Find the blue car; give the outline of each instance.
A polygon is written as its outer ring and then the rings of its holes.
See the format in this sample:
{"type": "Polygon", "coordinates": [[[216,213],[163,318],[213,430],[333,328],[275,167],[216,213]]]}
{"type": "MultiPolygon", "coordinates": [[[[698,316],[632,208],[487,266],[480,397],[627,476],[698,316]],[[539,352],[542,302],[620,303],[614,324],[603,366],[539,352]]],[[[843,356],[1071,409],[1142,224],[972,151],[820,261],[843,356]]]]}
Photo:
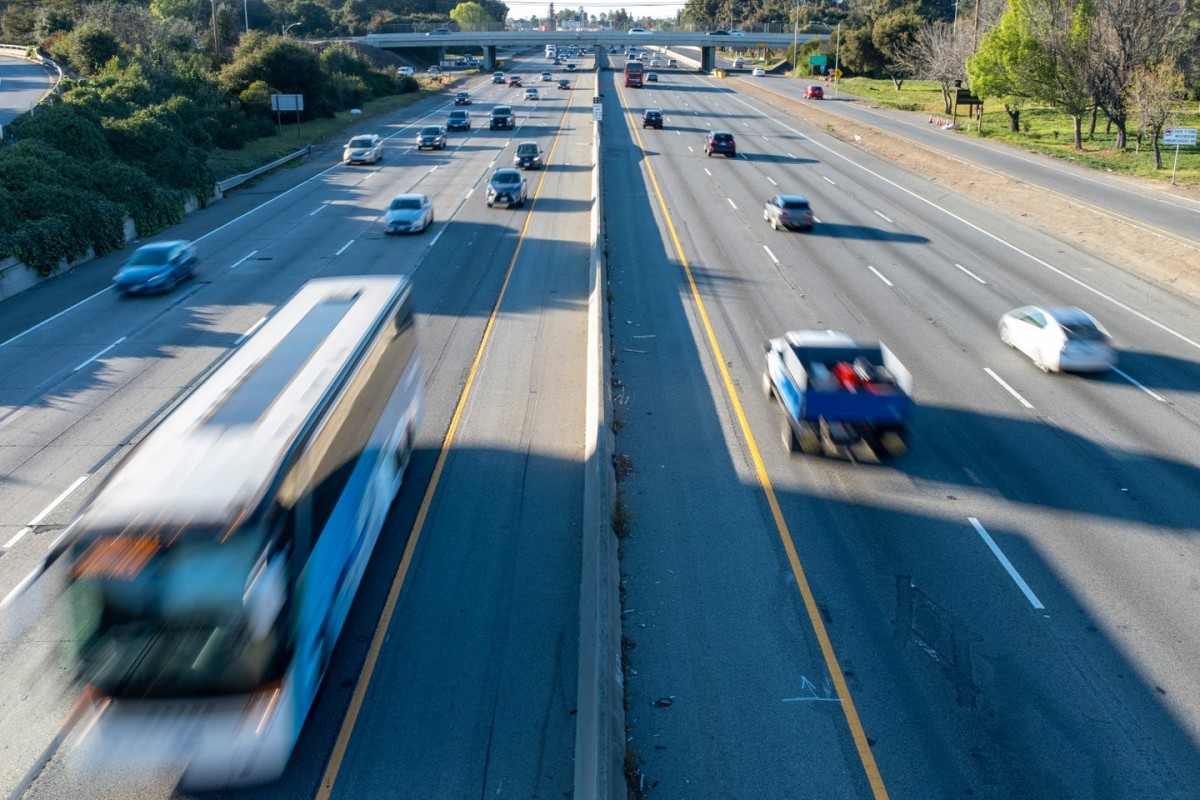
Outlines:
{"type": "Polygon", "coordinates": [[[125,264],[118,271],[114,280],[117,289],[126,295],[156,293],[169,291],[182,281],[195,276],[197,259],[194,247],[190,242],[180,240],[159,242],[145,245],[137,249],[125,264]]]}

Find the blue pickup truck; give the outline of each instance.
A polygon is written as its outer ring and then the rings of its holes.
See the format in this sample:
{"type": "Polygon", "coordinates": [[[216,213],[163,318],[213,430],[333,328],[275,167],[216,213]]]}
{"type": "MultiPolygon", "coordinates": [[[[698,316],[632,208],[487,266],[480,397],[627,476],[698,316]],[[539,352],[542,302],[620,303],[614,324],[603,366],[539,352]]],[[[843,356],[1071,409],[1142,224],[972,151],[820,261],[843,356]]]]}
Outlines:
{"type": "Polygon", "coordinates": [[[914,412],[911,374],[891,351],[879,342],[859,342],[841,332],[797,330],[763,343],[767,363],[762,380],[765,397],[777,399],[783,413],[782,440],[786,450],[848,458],[855,461],[878,461],[887,456],[906,453],[908,426],[914,412]]]}

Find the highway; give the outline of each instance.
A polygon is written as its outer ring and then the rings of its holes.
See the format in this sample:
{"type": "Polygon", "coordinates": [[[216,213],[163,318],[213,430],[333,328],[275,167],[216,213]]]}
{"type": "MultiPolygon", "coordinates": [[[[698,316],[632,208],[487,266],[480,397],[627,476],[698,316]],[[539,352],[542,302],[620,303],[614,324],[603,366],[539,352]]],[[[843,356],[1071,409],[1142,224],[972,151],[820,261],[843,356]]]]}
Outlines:
{"type": "MultiPolygon", "coordinates": [[[[789,80],[773,75],[752,79],[748,69],[730,71],[730,82],[743,91],[784,104],[799,103],[831,119],[858,122],[947,157],[944,168],[952,172],[960,162],[1017,179],[1102,216],[1118,219],[1188,246],[1193,253],[1200,254],[1196,233],[1200,214],[1200,199],[1166,183],[1104,173],[1070,161],[1026,151],[1001,141],[957,134],[929,123],[929,115],[874,106],[869,98],[847,95],[831,83],[822,83],[826,100],[819,102],[803,100],[803,87],[817,80],[789,80]]],[[[694,61],[699,58],[699,49],[682,47],[671,50],[694,61]]],[[[1163,146],[1164,163],[1169,165],[1175,149],[1163,146]]],[[[1184,159],[1195,156],[1194,148],[1184,148],[1184,159]]],[[[959,116],[960,127],[970,123],[964,114],[959,116]]],[[[951,120],[951,115],[941,115],[942,119],[951,120]]]]}
{"type": "MultiPolygon", "coordinates": [[[[5,370],[0,425],[3,459],[0,593],[6,593],[31,570],[86,495],[140,433],[225,352],[309,278],[343,274],[409,274],[413,279],[428,410],[411,468],[286,779],[244,796],[306,797],[327,777],[333,796],[369,796],[378,783],[400,781],[413,796],[485,796],[502,786],[558,796],[573,786],[584,387],[581,365],[585,343],[592,139],[589,76],[576,91],[543,90],[541,101],[524,101],[520,90],[490,84],[490,74],[472,81],[474,127],[470,134],[452,134],[446,151],[416,152],[412,144],[417,126],[446,118],[449,96],[430,100],[379,128],[387,138],[385,159],[377,166],[342,167],[339,148],[295,172],[278,175],[190,217],[169,235],[196,239],[201,259],[198,279],[163,297],[123,299],[105,288],[119,259],[112,257],[4,304],[0,369],[5,370]],[[485,207],[484,189],[494,167],[510,164],[517,139],[537,139],[548,158],[548,169],[526,173],[531,198],[524,208],[485,207]],[[391,238],[382,235],[381,212],[394,193],[426,191],[434,198],[436,222],[425,235],[391,238]],[[375,676],[359,702],[350,697],[385,609],[375,676]],[[512,103],[519,119],[516,131],[487,131],[487,113],[495,103],[512,103]],[[394,606],[385,601],[395,581],[401,591],[394,606]],[[395,579],[403,559],[412,569],[395,579]],[[337,743],[345,719],[348,741],[337,743]]],[[[0,666],[29,680],[0,696],[4,733],[0,791],[32,798],[80,796],[94,784],[91,766],[72,761],[80,730],[54,741],[71,701],[54,647],[64,633],[43,619],[26,631],[8,626],[0,666]],[[41,670],[63,680],[33,680],[41,670]]],[[[176,776],[162,773],[106,788],[105,797],[171,796],[176,776]]],[[[13,617],[36,619],[33,604],[13,617]]]]}
{"type": "Polygon", "coordinates": [[[633,524],[623,543],[630,738],[649,797],[1191,797],[1200,774],[1200,706],[1191,655],[1196,649],[1197,471],[1200,318],[1190,302],[1146,288],[1116,268],[960,198],[947,208],[941,190],[735,91],[738,83],[662,69],[659,83],[612,98],[630,107],[629,128],[604,139],[608,229],[623,231],[609,255],[619,448],[631,471],[623,486],[633,524]],[[793,328],[835,329],[885,342],[912,369],[920,408],[910,455],[878,466],[785,455],[778,442],[779,410],[761,397],[762,341],[793,328]],[[1101,378],[1045,375],[1000,342],[994,325],[1003,311],[1033,301],[1079,304],[1103,319],[1121,346],[1121,371],[1101,378]],[[813,233],[774,233],[762,219],[763,201],[777,191],[806,194],[819,221],[813,233]],[[712,127],[738,136],[739,158],[703,157],[702,134],[712,127]],[[665,109],[665,130],[640,129],[637,117],[645,106],[665,109]],[[813,592],[811,606],[797,586],[802,577],[813,592]],[[840,691],[825,646],[845,679],[840,691]]]}
{"type": "MultiPolygon", "coordinates": [[[[1200,319],[1194,303],[988,209],[879,160],[719,79],[662,69],[659,84],[624,90],[614,72],[576,74],[576,88],[529,104],[482,76],[471,85],[477,124],[495,102],[517,107],[518,131],[453,134],[446,152],[415,152],[410,141],[421,123],[445,119],[449,97],[428,100],[377,126],[388,146],[379,166],[344,167],[332,149],[192,215],[168,235],[199,242],[200,278],[163,297],[119,299],[107,287],[120,253],[0,305],[0,596],[30,572],[90,489],[170,404],[304,281],[319,275],[405,273],[413,276],[428,408],[413,462],[288,772],[279,784],[215,797],[560,797],[572,795],[578,624],[592,94],[603,94],[603,163],[616,440],[629,533],[621,540],[628,732],[636,795],[659,798],[1193,798],[1200,778],[1199,630],[1200,319]],[[761,394],[762,341],[795,328],[835,329],[885,342],[913,372],[919,408],[909,454],[877,466],[785,454],[779,443],[780,411],[761,394]],[[998,340],[999,314],[1030,301],[1087,307],[1115,334],[1120,370],[1100,377],[1046,375],[998,340]],[[539,140],[550,167],[528,174],[532,202],[524,209],[487,209],[481,196],[487,178],[523,138],[539,140]],[[425,236],[383,237],[380,209],[398,191],[429,192],[438,220],[425,236]],[[818,221],[813,233],[774,232],[761,218],[764,200],[781,191],[808,195],[818,221]],[[716,127],[736,133],[738,158],[704,157],[701,136],[716,127]],[[640,128],[644,107],[665,109],[664,130],[640,128]]],[[[60,603],[33,593],[6,616],[1,640],[0,793],[37,799],[94,795],[94,774],[71,758],[80,730],[58,734],[71,704],[60,603]]],[[[159,773],[105,789],[105,798],[178,796],[173,775],[159,773]]],[[[518,68],[535,76],[545,61],[530,56],[518,68]]]]}

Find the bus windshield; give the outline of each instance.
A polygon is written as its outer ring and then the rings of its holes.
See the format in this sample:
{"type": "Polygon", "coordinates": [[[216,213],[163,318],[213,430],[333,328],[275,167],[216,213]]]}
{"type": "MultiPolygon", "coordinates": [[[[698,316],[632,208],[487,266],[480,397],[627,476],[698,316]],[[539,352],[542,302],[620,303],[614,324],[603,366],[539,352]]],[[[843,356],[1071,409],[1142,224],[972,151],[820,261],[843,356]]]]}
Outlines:
{"type": "Polygon", "coordinates": [[[287,636],[281,625],[261,624],[261,603],[247,602],[260,562],[261,543],[246,535],[221,544],[206,536],[195,537],[162,549],[145,543],[151,539],[123,533],[118,536],[98,537],[78,545],[71,605],[76,614],[81,677],[107,695],[118,697],[194,697],[248,693],[282,676],[287,636]]]}

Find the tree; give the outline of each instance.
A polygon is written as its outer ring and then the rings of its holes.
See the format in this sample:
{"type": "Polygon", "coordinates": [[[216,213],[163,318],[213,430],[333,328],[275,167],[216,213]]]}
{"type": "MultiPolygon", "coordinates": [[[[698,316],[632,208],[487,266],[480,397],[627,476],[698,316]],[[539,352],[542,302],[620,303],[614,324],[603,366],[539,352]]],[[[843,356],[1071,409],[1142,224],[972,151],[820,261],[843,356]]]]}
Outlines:
{"type": "Polygon", "coordinates": [[[1090,0],[1011,0],[1010,6],[995,29],[986,34],[980,48],[985,58],[973,58],[969,70],[973,89],[978,95],[1031,99],[1058,106],[1073,118],[1075,149],[1082,149],[1082,117],[1092,105],[1088,82],[1092,58],[1091,44],[1094,13],[1090,0]]]}
{"type": "Polygon", "coordinates": [[[889,13],[879,18],[872,27],[871,38],[872,42],[882,58],[882,68],[892,80],[896,90],[900,90],[905,79],[912,74],[906,63],[905,54],[912,50],[923,21],[912,6],[889,13]]]}
{"type": "Polygon", "coordinates": [[[910,49],[900,54],[898,59],[904,70],[920,79],[938,82],[942,93],[945,113],[950,114],[955,90],[966,77],[966,61],[972,50],[971,33],[966,26],[955,26],[946,23],[935,22],[926,25],[919,30],[910,49]]]}
{"type": "Polygon", "coordinates": [[[1160,138],[1163,127],[1172,115],[1174,103],[1183,98],[1185,91],[1184,76],[1173,61],[1168,60],[1151,67],[1143,67],[1134,73],[1128,93],[1128,103],[1136,115],[1139,128],[1139,141],[1143,135],[1148,134],[1152,142],[1156,169],[1163,169],[1160,138]]]}
{"type": "Polygon", "coordinates": [[[310,118],[315,110],[312,101],[323,96],[324,79],[318,55],[305,45],[291,38],[251,31],[243,36],[232,61],[221,69],[218,81],[223,90],[237,97],[256,80],[264,81],[280,93],[305,95],[307,100],[303,116],[310,118]]]}
{"type": "Polygon", "coordinates": [[[160,20],[171,18],[193,20],[198,16],[199,8],[199,0],[151,0],[149,7],[152,14],[160,20]]]}
{"type": "Polygon", "coordinates": [[[450,11],[449,15],[451,19],[459,25],[462,30],[474,30],[493,20],[491,16],[485,8],[472,0],[461,2],[450,11]]]}
{"type": "Polygon", "coordinates": [[[71,63],[81,74],[88,75],[98,72],[112,59],[120,56],[123,51],[121,44],[113,34],[107,30],[87,24],[76,28],[69,36],[68,50],[71,63]]]}
{"type": "Polygon", "coordinates": [[[1127,92],[1138,72],[1159,62],[1182,43],[1179,36],[1187,13],[1186,0],[1095,0],[1091,68],[1088,74],[1089,88],[1096,102],[1117,129],[1116,149],[1125,149],[1127,137],[1126,127],[1128,117],[1127,92]]]}
{"type": "Polygon", "coordinates": [[[1033,41],[1026,36],[1019,15],[1005,14],[997,25],[984,35],[975,54],[967,59],[966,67],[971,89],[975,95],[982,98],[991,97],[1000,99],[1009,118],[1010,130],[1015,133],[1019,131],[1020,110],[1029,96],[1029,88],[1024,80],[1025,66],[1032,57],[1033,41]]]}

